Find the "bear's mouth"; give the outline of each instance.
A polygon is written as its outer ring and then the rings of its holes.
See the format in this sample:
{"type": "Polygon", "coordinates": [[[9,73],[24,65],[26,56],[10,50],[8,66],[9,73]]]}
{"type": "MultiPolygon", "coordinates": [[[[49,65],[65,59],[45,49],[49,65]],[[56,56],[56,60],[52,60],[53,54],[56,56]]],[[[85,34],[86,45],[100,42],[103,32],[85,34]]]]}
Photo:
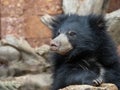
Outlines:
{"type": "Polygon", "coordinates": [[[50,46],[50,50],[53,51],[58,51],[59,47],[58,46],[53,44],[53,45],[50,46]]]}
{"type": "Polygon", "coordinates": [[[50,48],[50,50],[59,54],[64,55],[69,52],[72,48],[64,47],[60,47],[55,45],[51,45],[50,48]]]}

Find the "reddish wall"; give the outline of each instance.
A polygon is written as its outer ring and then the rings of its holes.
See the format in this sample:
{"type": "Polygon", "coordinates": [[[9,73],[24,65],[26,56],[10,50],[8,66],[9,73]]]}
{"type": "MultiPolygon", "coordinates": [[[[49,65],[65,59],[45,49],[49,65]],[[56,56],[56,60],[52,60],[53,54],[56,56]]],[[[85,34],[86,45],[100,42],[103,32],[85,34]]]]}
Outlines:
{"type": "Polygon", "coordinates": [[[32,46],[38,46],[45,43],[48,43],[49,40],[51,35],[50,32],[47,27],[40,22],[40,17],[45,14],[52,14],[52,15],[61,13],[61,1],[59,0],[1,0],[1,23],[2,27],[1,28],[1,36],[2,38],[8,34],[12,34],[16,36],[20,36],[25,38],[26,39],[30,42],[32,46]]]}
{"type": "MultiPolygon", "coordinates": [[[[61,5],[61,1],[63,0],[1,0],[1,27],[0,29],[1,35],[0,37],[3,38],[8,34],[12,34],[16,36],[20,36],[23,37],[29,41],[32,46],[37,46],[41,45],[45,43],[48,43],[51,35],[50,30],[46,27],[40,21],[40,17],[45,14],[49,14],[53,15],[58,14],[62,12],[61,5]]],[[[111,0],[111,2],[108,10],[109,12],[117,9],[120,8],[120,0],[111,0]]]]}
{"type": "Polygon", "coordinates": [[[120,0],[110,0],[109,9],[108,7],[108,12],[110,12],[115,10],[120,9],[120,0]]]}

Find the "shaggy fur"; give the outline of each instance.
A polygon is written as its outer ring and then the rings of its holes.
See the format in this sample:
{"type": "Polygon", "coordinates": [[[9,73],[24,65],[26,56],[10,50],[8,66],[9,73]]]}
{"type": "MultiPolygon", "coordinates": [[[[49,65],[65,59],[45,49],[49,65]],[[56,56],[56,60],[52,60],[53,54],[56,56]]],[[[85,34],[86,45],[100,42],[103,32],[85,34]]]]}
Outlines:
{"type": "Polygon", "coordinates": [[[51,22],[51,26],[53,27],[53,39],[59,35],[59,34],[63,33],[68,36],[69,41],[73,47],[73,49],[64,55],[56,54],[58,53],[53,53],[53,57],[52,58],[54,66],[54,71],[53,80],[54,78],[53,86],[52,90],[57,90],[64,87],[69,85],[80,84],[84,84],[93,85],[93,80],[97,79],[98,78],[102,78],[104,83],[113,83],[117,85],[119,89],[120,90],[120,65],[118,62],[118,57],[116,52],[116,48],[113,41],[111,39],[109,35],[107,34],[106,29],[107,28],[105,24],[104,18],[102,15],[98,16],[94,15],[83,16],[71,15],[59,15],[54,22],[51,22]],[[76,34],[72,36],[70,36],[66,33],[70,31],[74,31],[76,34]],[[60,30],[59,32],[57,31],[60,30]],[[100,70],[102,69],[103,71],[100,70]]]}

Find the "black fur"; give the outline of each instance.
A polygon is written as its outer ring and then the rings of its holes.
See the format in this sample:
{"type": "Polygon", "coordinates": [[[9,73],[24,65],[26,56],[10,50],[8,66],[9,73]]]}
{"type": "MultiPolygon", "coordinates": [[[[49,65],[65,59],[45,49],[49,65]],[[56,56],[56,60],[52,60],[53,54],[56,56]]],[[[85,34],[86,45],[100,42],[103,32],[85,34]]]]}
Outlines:
{"type": "Polygon", "coordinates": [[[51,25],[53,28],[53,39],[59,35],[61,33],[62,33],[66,34],[68,38],[70,43],[72,44],[73,48],[71,51],[64,55],[59,55],[61,54],[54,53],[53,56],[54,72],[53,79],[54,79],[53,86],[52,90],[57,90],[64,87],[69,85],[80,84],[86,84],[93,85],[93,80],[94,80],[100,76],[100,69],[101,67],[104,68],[105,72],[104,71],[103,81],[106,83],[113,83],[117,85],[119,89],[120,90],[120,66],[118,62],[118,57],[116,52],[116,48],[113,41],[112,41],[110,37],[107,33],[106,28],[107,30],[106,23],[102,15],[97,16],[95,15],[82,16],[72,15],[59,15],[55,21],[51,23],[51,25]],[[71,37],[67,33],[68,31],[72,31],[76,32],[76,35],[71,37]],[[59,32],[57,31],[60,30],[59,32]]]}

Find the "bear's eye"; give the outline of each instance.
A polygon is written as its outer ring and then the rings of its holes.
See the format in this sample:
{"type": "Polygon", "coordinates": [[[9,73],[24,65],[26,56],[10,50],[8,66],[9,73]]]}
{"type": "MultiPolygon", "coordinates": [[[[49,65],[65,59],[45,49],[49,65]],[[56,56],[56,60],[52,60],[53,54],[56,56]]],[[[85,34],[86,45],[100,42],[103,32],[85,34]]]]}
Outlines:
{"type": "Polygon", "coordinates": [[[70,31],[67,33],[71,36],[77,35],[76,34],[76,32],[70,31]]]}

